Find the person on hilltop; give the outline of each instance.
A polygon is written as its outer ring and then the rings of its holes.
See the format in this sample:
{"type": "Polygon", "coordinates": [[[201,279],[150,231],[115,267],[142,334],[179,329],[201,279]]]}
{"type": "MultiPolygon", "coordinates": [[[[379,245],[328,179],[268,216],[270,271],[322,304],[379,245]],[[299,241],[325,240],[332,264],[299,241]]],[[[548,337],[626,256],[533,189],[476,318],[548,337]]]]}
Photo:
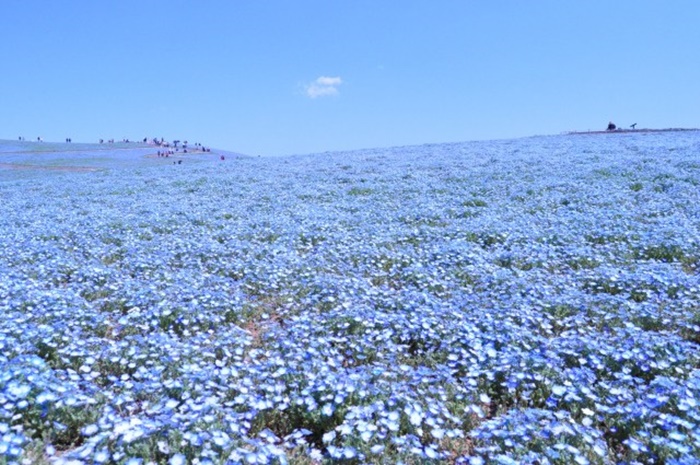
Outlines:
{"type": "Polygon", "coordinates": [[[609,131],[613,131],[617,129],[616,125],[612,122],[609,122],[608,127],[607,125],[607,130],[609,131]]]}

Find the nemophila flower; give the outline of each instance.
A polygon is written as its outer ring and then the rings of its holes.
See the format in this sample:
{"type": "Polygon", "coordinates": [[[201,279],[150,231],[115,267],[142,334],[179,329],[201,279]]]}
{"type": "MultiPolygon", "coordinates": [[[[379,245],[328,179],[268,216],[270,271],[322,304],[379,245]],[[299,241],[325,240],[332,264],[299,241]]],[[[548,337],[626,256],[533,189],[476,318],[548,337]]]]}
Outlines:
{"type": "Polygon", "coordinates": [[[98,425],[92,424],[84,427],[81,431],[83,435],[87,436],[91,436],[98,432],[100,430],[99,429],[98,425]]]}
{"type": "Polygon", "coordinates": [[[335,431],[330,431],[324,434],[322,439],[324,443],[328,443],[334,440],[336,436],[336,435],[335,431]]]}
{"type": "Polygon", "coordinates": [[[183,465],[187,463],[186,458],[183,454],[174,454],[169,460],[169,465],[183,465]]]}
{"type": "Polygon", "coordinates": [[[106,450],[101,450],[97,452],[96,452],[93,458],[93,460],[97,463],[103,463],[107,462],[110,458],[110,453],[106,450]]]}
{"type": "Polygon", "coordinates": [[[370,448],[371,453],[376,454],[380,454],[384,451],[385,447],[385,446],[380,444],[376,444],[370,448]]]}
{"type": "Polygon", "coordinates": [[[696,135],[683,134],[609,139],[554,137],[507,141],[422,146],[271,159],[243,159],[229,172],[202,161],[177,174],[140,161],[140,173],[125,164],[86,180],[71,174],[47,178],[39,186],[20,179],[0,183],[5,214],[0,217],[0,323],[0,424],[19,415],[22,434],[82,445],[61,458],[100,461],[106,449],[114,462],[174,460],[185,446],[192,463],[218,462],[229,452],[231,462],[272,463],[295,453],[316,460],[388,454],[387,461],[436,460],[468,453],[449,449],[468,435],[483,451],[460,462],[602,463],[606,461],[635,462],[655,453],[671,464],[697,455],[697,306],[700,290],[695,279],[700,238],[688,219],[698,216],[696,135]],[[151,443],[153,451],[132,458],[134,448],[151,443]],[[75,417],[87,405],[94,414],[75,417]]]}

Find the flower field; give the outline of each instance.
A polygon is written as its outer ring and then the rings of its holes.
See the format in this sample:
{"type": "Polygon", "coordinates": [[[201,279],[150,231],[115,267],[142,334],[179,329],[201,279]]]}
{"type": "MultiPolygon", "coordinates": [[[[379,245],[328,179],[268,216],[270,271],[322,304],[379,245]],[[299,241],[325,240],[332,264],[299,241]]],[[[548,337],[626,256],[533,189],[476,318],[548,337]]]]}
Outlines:
{"type": "Polygon", "coordinates": [[[460,464],[699,464],[700,447],[700,132],[556,136],[500,141],[431,145],[276,158],[205,159],[176,166],[158,159],[123,164],[125,153],[115,151],[108,169],[87,172],[49,171],[36,174],[5,169],[0,175],[0,464],[187,464],[455,463],[460,464]]]}

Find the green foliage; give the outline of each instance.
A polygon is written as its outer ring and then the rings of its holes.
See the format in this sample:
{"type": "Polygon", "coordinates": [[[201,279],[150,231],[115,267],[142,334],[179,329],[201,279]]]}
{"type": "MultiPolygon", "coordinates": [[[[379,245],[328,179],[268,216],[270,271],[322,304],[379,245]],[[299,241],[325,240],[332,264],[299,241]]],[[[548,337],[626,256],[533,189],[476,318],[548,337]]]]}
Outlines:
{"type": "Polygon", "coordinates": [[[671,262],[682,261],[686,255],[682,247],[675,244],[660,244],[658,245],[646,246],[636,249],[636,258],[650,260],[655,260],[668,263],[671,262]]]}
{"type": "Polygon", "coordinates": [[[368,196],[374,193],[374,190],[370,188],[360,187],[355,187],[351,188],[348,192],[349,195],[354,196],[368,196]]]}

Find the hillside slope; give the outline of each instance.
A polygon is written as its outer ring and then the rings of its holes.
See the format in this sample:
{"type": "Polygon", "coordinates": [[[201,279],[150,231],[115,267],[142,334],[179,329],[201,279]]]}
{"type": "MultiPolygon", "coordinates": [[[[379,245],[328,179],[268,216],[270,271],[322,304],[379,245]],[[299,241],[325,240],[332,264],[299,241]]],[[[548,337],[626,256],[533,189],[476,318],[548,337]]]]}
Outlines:
{"type": "MultiPolygon", "coordinates": [[[[165,166],[134,152],[133,164],[92,172],[39,172],[35,177],[6,176],[0,185],[0,462],[130,463],[449,463],[468,464],[539,463],[697,463],[700,447],[700,135],[671,133],[536,137],[514,140],[423,145],[277,158],[246,158],[165,166]]],[[[99,162],[111,167],[121,154],[99,162]]]]}

